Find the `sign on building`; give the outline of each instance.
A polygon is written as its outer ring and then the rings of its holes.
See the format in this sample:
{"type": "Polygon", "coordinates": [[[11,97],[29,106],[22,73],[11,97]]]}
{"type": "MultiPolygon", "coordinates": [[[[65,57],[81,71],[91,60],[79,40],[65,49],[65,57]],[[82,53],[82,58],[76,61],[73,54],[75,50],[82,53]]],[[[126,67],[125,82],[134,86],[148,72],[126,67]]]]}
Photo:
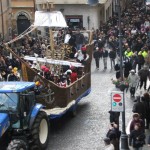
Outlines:
{"type": "Polygon", "coordinates": [[[123,112],[124,110],[124,97],[123,92],[119,91],[112,91],[111,96],[111,110],[115,112],[123,112]]]}

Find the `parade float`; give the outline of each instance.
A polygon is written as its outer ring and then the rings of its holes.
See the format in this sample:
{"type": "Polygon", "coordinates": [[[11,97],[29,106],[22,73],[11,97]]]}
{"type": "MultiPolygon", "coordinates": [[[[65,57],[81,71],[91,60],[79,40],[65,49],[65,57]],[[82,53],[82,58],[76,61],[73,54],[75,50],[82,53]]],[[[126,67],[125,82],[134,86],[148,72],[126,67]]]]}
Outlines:
{"type": "Polygon", "coordinates": [[[8,51],[12,56],[20,60],[21,64],[21,72],[23,81],[38,82],[42,85],[42,89],[39,95],[36,96],[36,102],[41,104],[46,107],[45,111],[51,119],[54,118],[60,117],[64,114],[69,110],[75,114],[77,104],[82,98],[90,93],[91,89],[91,65],[93,46],[91,42],[92,36],[92,32],[88,31],[83,31],[88,34],[89,38],[89,42],[85,45],[86,49],[86,55],[88,55],[88,58],[84,64],[80,63],[81,62],[76,62],[76,59],[72,59],[68,57],[70,55],[72,47],[68,44],[64,44],[64,42],[62,42],[57,45],[53,37],[56,28],[67,28],[66,22],[61,12],[57,11],[50,11],[52,12],[44,11],[35,11],[35,20],[33,25],[28,30],[11,41],[3,45],[4,49],[8,51]],[[27,35],[34,30],[39,27],[48,27],[49,29],[50,43],[47,47],[45,53],[45,57],[41,58],[36,55],[34,56],[24,56],[20,57],[8,46],[27,35]],[[54,70],[52,71],[58,73],[56,74],[60,74],[63,66],[75,67],[78,71],[78,79],[66,87],[61,87],[57,84],[44,78],[33,69],[26,61],[36,61],[40,66],[45,65],[54,70]]]}
{"type": "MultiPolygon", "coordinates": [[[[8,150],[14,149],[18,150],[21,149],[25,150],[30,149],[36,149],[42,150],[46,149],[48,143],[49,131],[49,124],[48,120],[58,118],[65,114],[66,112],[70,112],[73,116],[76,115],[76,108],[78,103],[81,99],[89,94],[91,90],[91,66],[93,46],[91,42],[92,36],[91,32],[88,32],[89,38],[89,42],[84,46],[84,50],[86,50],[86,54],[87,58],[81,62],[77,62],[76,60],[69,57],[72,52],[71,50],[72,48],[69,44],[65,44],[64,42],[60,42],[58,46],[53,37],[56,28],[67,28],[67,25],[63,16],[61,12],[57,11],[46,12],[42,11],[36,11],[34,24],[21,34],[12,40],[8,42],[1,45],[1,50],[10,54],[11,57],[18,59],[21,65],[21,80],[16,82],[1,82],[0,91],[1,100],[0,101],[0,118],[1,128],[0,128],[2,144],[4,140],[7,144],[8,150]],[[11,47],[15,41],[15,43],[25,36],[31,38],[27,35],[39,27],[45,27],[45,26],[49,27],[49,32],[50,40],[49,44],[46,48],[45,52],[44,57],[39,57],[36,53],[33,55],[26,55],[19,56],[11,47]],[[63,73],[62,71],[64,67],[76,68],[77,72],[77,80],[76,80],[67,86],[63,87],[56,83],[52,81],[48,80],[40,74],[39,74],[37,70],[29,65],[29,62],[36,62],[42,70],[43,66],[47,67],[59,76],[63,73]],[[6,142],[4,138],[6,134],[9,138],[6,142]]],[[[81,50],[78,51],[82,54],[81,50]]],[[[64,41],[64,39],[60,40],[64,41]]]]}

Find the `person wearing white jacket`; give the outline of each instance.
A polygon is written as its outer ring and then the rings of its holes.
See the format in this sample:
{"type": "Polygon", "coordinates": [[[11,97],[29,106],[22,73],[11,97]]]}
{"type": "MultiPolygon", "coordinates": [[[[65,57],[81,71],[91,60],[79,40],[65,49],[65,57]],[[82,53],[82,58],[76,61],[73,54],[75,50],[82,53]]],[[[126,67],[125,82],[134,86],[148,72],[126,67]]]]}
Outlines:
{"type": "Polygon", "coordinates": [[[105,148],[104,150],[115,150],[114,145],[113,147],[113,143],[112,145],[109,138],[104,138],[105,148]]]}
{"type": "Polygon", "coordinates": [[[135,72],[135,70],[131,70],[129,76],[128,77],[130,92],[132,97],[133,97],[135,96],[135,92],[136,88],[138,85],[139,81],[139,77],[135,72]]]}

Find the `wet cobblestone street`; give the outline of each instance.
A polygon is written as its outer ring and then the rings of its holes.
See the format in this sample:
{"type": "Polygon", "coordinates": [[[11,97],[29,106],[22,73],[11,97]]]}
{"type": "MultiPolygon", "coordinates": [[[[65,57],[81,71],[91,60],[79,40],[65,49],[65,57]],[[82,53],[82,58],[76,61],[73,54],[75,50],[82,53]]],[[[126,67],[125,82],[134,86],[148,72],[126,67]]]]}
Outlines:
{"type": "MultiPolygon", "coordinates": [[[[77,115],[75,118],[71,118],[68,114],[62,118],[58,120],[52,121],[52,129],[47,150],[103,150],[104,148],[103,138],[104,138],[109,128],[109,115],[108,111],[110,110],[110,95],[111,91],[114,87],[111,82],[111,78],[115,77],[115,73],[114,71],[110,71],[110,67],[105,71],[103,71],[103,63],[101,59],[100,65],[100,69],[99,71],[95,70],[95,63],[93,60],[92,67],[92,90],[89,96],[88,96],[81,100],[79,104],[78,105],[77,111],[77,115]]],[[[131,119],[132,113],[133,100],[130,100],[130,97],[128,92],[126,95],[126,122],[127,122],[131,119]]],[[[120,117],[120,125],[121,123],[121,115],[120,117]]],[[[148,150],[147,146],[144,150],[148,150]]],[[[121,130],[121,125],[120,128],[121,130]]]]}

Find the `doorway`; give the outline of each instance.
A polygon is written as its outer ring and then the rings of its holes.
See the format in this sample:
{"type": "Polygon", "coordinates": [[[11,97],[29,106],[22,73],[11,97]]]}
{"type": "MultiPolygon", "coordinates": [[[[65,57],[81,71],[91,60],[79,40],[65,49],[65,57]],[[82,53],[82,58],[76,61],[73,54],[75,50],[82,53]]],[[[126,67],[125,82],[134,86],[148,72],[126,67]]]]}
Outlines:
{"type": "Polygon", "coordinates": [[[25,31],[26,29],[30,27],[30,21],[25,14],[19,14],[18,18],[17,19],[17,25],[18,35],[25,31]]]}
{"type": "Polygon", "coordinates": [[[83,27],[83,16],[78,15],[80,16],[75,16],[69,15],[71,16],[66,16],[67,25],[70,26],[68,27],[75,30],[79,28],[80,29],[84,28],[83,27]]]}

